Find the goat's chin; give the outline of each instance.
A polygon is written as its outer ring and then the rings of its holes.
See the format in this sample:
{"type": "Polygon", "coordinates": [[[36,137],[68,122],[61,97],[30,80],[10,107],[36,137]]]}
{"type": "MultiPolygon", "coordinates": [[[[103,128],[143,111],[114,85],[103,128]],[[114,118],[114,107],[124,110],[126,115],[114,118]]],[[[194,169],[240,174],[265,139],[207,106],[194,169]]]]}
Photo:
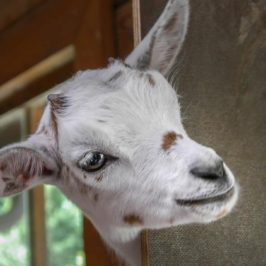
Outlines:
{"type": "Polygon", "coordinates": [[[220,219],[228,215],[232,210],[236,204],[238,198],[239,190],[238,186],[236,185],[235,185],[231,196],[223,201],[219,202],[207,203],[208,204],[196,205],[187,207],[192,214],[194,219],[195,219],[194,222],[201,223],[209,223],[220,219]]]}

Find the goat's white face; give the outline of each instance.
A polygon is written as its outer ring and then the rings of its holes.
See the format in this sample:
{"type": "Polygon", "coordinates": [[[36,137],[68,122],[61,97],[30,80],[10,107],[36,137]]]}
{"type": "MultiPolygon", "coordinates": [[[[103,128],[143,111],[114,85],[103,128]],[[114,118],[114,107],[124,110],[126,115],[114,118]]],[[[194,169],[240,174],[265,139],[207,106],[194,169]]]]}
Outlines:
{"type": "Polygon", "coordinates": [[[5,196],[13,194],[40,183],[51,183],[57,186],[87,214],[91,217],[96,225],[114,225],[119,227],[158,228],[184,223],[213,221],[223,216],[230,211],[236,202],[237,190],[233,175],[217,154],[211,149],[203,146],[190,139],[183,128],[178,100],[174,90],[163,76],[172,64],[184,40],[187,25],[188,9],[185,1],[169,1],[168,7],[156,25],[140,45],[126,60],[128,66],[116,60],[105,69],[78,73],[75,77],[59,86],[56,94],[49,97],[49,102],[37,133],[27,141],[17,145],[10,146],[0,151],[0,195],[5,196]],[[182,22],[181,26],[175,25],[179,18],[182,22]],[[174,40],[173,35],[179,37],[174,40]]]}
{"type": "MultiPolygon", "coordinates": [[[[61,88],[64,93],[64,106],[57,109],[57,119],[59,147],[64,165],[68,165],[72,172],[71,178],[77,178],[82,186],[89,188],[93,191],[97,191],[97,200],[96,207],[99,219],[107,219],[110,223],[121,226],[128,223],[143,227],[156,228],[177,224],[191,222],[208,222],[216,219],[230,211],[235,202],[236,196],[234,189],[235,182],[230,170],[224,165],[221,159],[214,151],[195,142],[188,137],[182,125],[178,100],[174,90],[162,75],[156,71],[139,71],[117,62],[110,65],[107,69],[96,71],[88,71],[79,74],[61,88]],[[107,156],[106,164],[91,173],[84,161],[91,160],[91,154],[96,152],[107,156]],[[73,88],[77,93],[72,95],[73,88]],[[131,217],[129,222],[126,217],[131,217]]],[[[89,191],[84,200],[88,202],[91,196],[89,191]]],[[[65,192],[66,181],[61,189],[65,192]]],[[[71,189],[72,194],[80,192],[71,189]]],[[[64,171],[62,178],[67,175],[64,171]]]]}

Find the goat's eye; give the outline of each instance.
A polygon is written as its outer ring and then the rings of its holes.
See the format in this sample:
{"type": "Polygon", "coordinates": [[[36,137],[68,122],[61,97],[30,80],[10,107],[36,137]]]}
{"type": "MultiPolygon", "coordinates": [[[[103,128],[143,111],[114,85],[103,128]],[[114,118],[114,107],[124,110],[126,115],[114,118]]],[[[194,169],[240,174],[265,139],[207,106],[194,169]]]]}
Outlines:
{"type": "Polygon", "coordinates": [[[102,153],[98,152],[87,152],[84,157],[78,162],[78,166],[82,169],[88,172],[91,172],[96,171],[100,169],[106,164],[107,160],[106,156],[102,153]]]}

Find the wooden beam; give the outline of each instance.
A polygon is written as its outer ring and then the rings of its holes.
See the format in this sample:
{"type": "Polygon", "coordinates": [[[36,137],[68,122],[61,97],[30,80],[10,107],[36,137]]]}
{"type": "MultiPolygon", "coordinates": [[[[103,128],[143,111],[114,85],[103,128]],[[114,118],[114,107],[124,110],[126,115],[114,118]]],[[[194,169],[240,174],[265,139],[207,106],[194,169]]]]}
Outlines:
{"type": "Polygon", "coordinates": [[[149,261],[148,246],[148,230],[146,230],[141,233],[141,248],[142,262],[142,266],[148,266],[150,265],[149,261]]]}
{"type": "Polygon", "coordinates": [[[31,234],[30,232],[31,254],[31,266],[47,266],[47,260],[46,237],[45,221],[44,198],[44,194],[43,187],[41,186],[35,188],[29,192],[29,203],[30,215],[29,213],[30,221],[30,228],[31,234]]]}
{"type": "Polygon", "coordinates": [[[101,266],[122,266],[122,263],[119,262],[116,257],[113,251],[110,250],[105,244],[96,230],[92,224],[89,220],[85,219],[84,222],[84,238],[85,246],[86,262],[86,266],[96,266],[94,265],[101,266]]]}
{"type": "Polygon", "coordinates": [[[44,61],[29,69],[24,72],[8,82],[0,86],[0,114],[18,106],[32,98],[42,93],[48,89],[65,80],[70,77],[74,70],[73,64],[75,55],[74,46],[70,46],[49,57],[44,61]]]}
{"type": "Polygon", "coordinates": [[[119,58],[124,59],[133,49],[133,26],[132,28],[133,23],[132,8],[132,1],[128,1],[123,4],[119,6],[115,9],[115,31],[116,39],[115,37],[117,55],[119,58]]]}
{"type": "Polygon", "coordinates": [[[100,68],[106,66],[108,58],[115,55],[114,36],[114,29],[113,6],[113,0],[91,0],[87,1],[87,5],[83,15],[77,37],[74,42],[76,48],[76,52],[75,65],[77,70],[84,69],[91,69],[100,68]]]}
{"type": "Polygon", "coordinates": [[[133,8],[133,23],[134,41],[134,45],[135,47],[140,43],[142,35],[141,34],[141,26],[140,9],[140,0],[133,0],[132,4],[133,8]]]}
{"type": "Polygon", "coordinates": [[[47,0],[10,0],[8,1],[0,1],[0,31],[11,25],[17,20],[27,13],[30,10],[47,0]]]}
{"type": "Polygon", "coordinates": [[[68,63],[74,60],[75,52],[73,45],[65,48],[51,56],[34,66],[28,69],[22,73],[5,83],[0,86],[0,99],[3,100],[15,94],[19,91],[24,89],[36,80],[45,76],[49,74],[63,66],[68,63]]]}
{"type": "MultiPolygon", "coordinates": [[[[31,255],[31,266],[47,266],[47,257],[46,238],[45,213],[44,190],[43,186],[39,186],[29,191],[29,211],[30,233],[31,255]]],[[[38,105],[37,107],[32,107],[28,110],[29,132],[34,133],[42,114],[43,110],[43,106],[38,105]]]]}
{"type": "MultiPolygon", "coordinates": [[[[72,43],[75,39],[80,26],[81,18],[84,18],[84,9],[89,1],[83,0],[50,0],[34,9],[11,27],[0,33],[0,70],[0,84],[3,84],[20,73],[38,63],[54,53],[72,43]]],[[[87,39],[91,38],[88,34],[87,39]]]]}
{"type": "MultiPolygon", "coordinates": [[[[75,70],[101,68],[106,66],[108,57],[114,57],[116,54],[114,42],[114,29],[113,6],[113,0],[89,0],[87,3],[83,17],[82,16],[80,27],[75,41],[74,42],[76,52],[75,63],[75,70]]],[[[122,266],[115,257],[113,253],[108,250],[105,244],[92,224],[88,219],[84,218],[84,246],[86,257],[86,266],[122,266]]]]}

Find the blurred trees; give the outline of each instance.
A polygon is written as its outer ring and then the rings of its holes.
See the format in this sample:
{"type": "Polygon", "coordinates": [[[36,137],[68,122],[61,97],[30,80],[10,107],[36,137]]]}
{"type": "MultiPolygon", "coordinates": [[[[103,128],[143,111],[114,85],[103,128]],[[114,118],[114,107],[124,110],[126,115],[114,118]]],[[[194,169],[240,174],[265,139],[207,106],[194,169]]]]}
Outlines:
{"type": "MultiPolygon", "coordinates": [[[[79,210],[69,201],[55,188],[51,186],[45,186],[45,199],[46,221],[48,266],[84,266],[85,262],[83,249],[82,222],[82,216],[79,210]]],[[[30,266],[30,255],[29,232],[27,214],[26,210],[23,216],[8,232],[0,232],[0,266],[30,266]]],[[[12,200],[8,198],[0,200],[0,224],[1,222],[1,216],[8,212],[12,206],[12,200]]]]}

